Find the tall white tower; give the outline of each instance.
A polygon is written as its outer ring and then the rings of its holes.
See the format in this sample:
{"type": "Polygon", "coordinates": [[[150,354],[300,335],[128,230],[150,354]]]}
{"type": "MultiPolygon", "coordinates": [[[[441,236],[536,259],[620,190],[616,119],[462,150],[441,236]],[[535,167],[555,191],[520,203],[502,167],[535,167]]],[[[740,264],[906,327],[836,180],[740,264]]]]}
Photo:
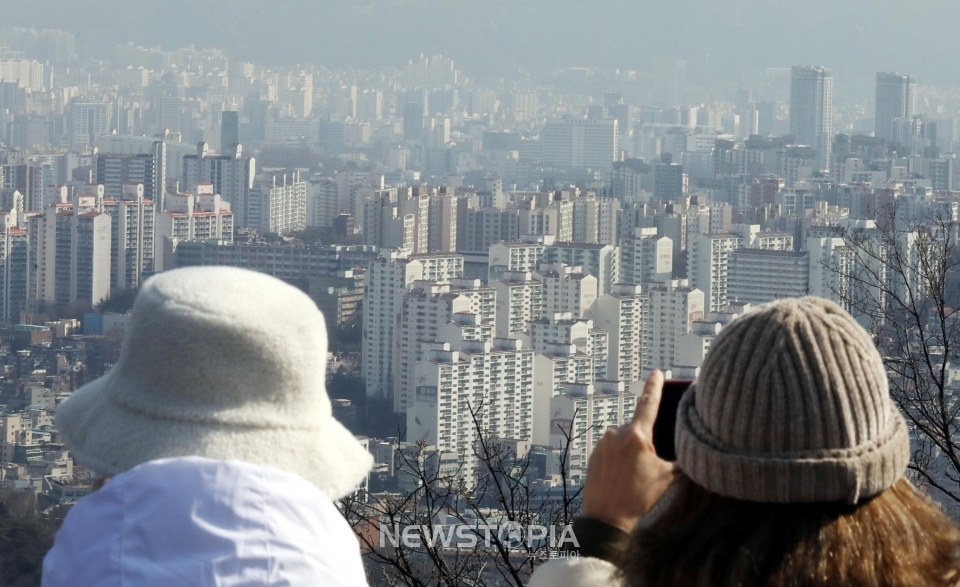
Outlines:
{"type": "Polygon", "coordinates": [[[792,70],[791,87],[791,134],[795,136],[798,143],[808,145],[818,150],[818,163],[821,169],[828,169],[833,137],[833,85],[832,70],[821,67],[812,67],[794,66],[792,70]]]}

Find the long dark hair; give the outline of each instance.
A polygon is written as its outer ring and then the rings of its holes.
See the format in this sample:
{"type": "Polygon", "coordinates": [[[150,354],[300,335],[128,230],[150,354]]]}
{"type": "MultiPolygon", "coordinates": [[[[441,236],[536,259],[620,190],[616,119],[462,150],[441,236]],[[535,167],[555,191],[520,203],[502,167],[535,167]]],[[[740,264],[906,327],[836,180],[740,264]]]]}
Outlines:
{"type": "Polygon", "coordinates": [[[637,587],[834,587],[838,586],[871,587],[950,586],[960,583],[960,532],[943,513],[903,478],[882,494],[857,505],[837,503],[797,504],[769,504],[746,502],[717,495],[681,476],[674,484],[663,510],[654,514],[653,521],[634,530],[632,545],[620,564],[625,585],[637,587]]]}

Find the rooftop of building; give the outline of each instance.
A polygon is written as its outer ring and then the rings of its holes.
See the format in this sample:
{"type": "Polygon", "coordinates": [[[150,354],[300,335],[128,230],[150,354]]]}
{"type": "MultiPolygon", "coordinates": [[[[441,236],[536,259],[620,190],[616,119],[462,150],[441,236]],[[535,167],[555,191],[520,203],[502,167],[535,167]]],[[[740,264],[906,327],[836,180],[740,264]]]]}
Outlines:
{"type": "Polygon", "coordinates": [[[458,253],[424,253],[418,254],[410,255],[409,259],[417,259],[440,258],[458,258],[464,256],[458,253]]]}
{"type": "Polygon", "coordinates": [[[739,256],[743,255],[762,256],[785,257],[802,257],[810,255],[805,251],[790,251],[752,248],[740,248],[731,254],[739,256]]]}
{"type": "Polygon", "coordinates": [[[587,249],[600,250],[606,248],[613,248],[613,246],[607,244],[589,243],[567,242],[556,242],[551,245],[546,245],[546,248],[566,248],[587,249]]]}
{"type": "Polygon", "coordinates": [[[586,320],[572,319],[566,319],[552,320],[547,317],[541,317],[529,321],[528,324],[539,324],[550,325],[550,324],[567,326],[574,325],[581,322],[586,322],[586,320]]]}
{"type": "Polygon", "coordinates": [[[514,285],[541,284],[540,280],[533,279],[531,274],[531,277],[527,278],[520,278],[504,277],[493,283],[502,283],[508,285],[514,285]]]}
{"type": "Polygon", "coordinates": [[[539,247],[543,248],[545,245],[541,243],[533,243],[522,241],[503,241],[495,244],[501,245],[509,247],[539,247]]]}

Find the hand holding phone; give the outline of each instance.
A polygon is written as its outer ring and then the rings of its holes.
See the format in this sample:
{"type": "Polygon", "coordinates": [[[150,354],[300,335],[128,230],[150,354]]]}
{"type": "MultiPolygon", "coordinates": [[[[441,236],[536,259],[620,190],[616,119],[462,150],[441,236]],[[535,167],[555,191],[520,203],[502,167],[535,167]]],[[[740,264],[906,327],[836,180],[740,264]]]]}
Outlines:
{"type": "Polygon", "coordinates": [[[661,371],[654,371],[647,379],[643,395],[638,398],[632,422],[618,428],[608,429],[591,454],[583,494],[582,516],[599,520],[629,532],[640,518],[656,503],[676,476],[676,466],[660,457],[654,447],[654,428],[660,404],[664,379],[661,371]]]}
{"type": "Polygon", "coordinates": [[[672,380],[665,381],[662,390],[660,404],[653,430],[653,442],[657,455],[664,460],[671,461],[676,461],[675,440],[675,433],[676,417],[680,401],[685,392],[689,389],[693,382],[688,380],[672,380]]]}

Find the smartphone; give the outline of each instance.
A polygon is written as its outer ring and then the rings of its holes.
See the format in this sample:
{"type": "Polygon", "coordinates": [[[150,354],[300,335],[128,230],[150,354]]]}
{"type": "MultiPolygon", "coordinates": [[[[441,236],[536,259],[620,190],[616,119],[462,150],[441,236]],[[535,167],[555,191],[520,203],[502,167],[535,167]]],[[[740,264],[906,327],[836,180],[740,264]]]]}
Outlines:
{"type": "Polygon", "coordinates": [[[666,380],[663,387],[661,401],[656,420],[654,424],[653,437],[654,447],[658,456],[665,460],[672,461],[676,460],[675,442],[674,438],[677,412],[681,398],[693,382],[688,380],[666,380]]]}

